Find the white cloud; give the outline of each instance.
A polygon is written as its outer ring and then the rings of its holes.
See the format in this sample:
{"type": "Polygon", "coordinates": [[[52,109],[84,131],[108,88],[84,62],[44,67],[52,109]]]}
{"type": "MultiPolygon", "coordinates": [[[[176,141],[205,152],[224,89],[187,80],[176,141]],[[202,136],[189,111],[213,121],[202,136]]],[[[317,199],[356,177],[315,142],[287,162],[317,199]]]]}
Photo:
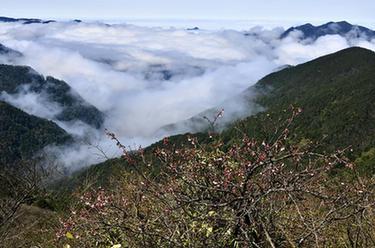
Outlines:
{"type": "Polygon", "coordinates": [[[301,36],[294,36],[292,33],[292,36],[288,37],[280,42],[279,46],[275,49],[276,57],[280,64],[288,64],[293,65],[305,62],[324,55],[347,48],[349,45],[346,39],[338,35],[329,35],[318,38],[315,42],[296,42],[296,38],[301,36]]]}
{"type": "Polygon", "coordinates": [[[23,87],[15,94],[11,95],[6,92],[0,92],[0,100],[5,101],[18,108],[21,109],[27,113],[33,115],[43,118],[52,119],[60,113],[61,113],[62,109],[58,104],[49,102],[48,98],[46,95],[33,92],[29,91],[28,87],[23,87]]]}

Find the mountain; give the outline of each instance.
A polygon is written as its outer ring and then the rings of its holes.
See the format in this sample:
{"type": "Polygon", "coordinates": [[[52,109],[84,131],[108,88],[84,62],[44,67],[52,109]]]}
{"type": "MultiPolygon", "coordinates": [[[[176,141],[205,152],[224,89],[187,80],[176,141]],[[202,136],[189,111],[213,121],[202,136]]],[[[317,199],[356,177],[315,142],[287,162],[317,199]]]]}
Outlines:
{"type": "Polygon", "coordinates": [[[254,101],[266,110],[237,123],[221,134],[225,142],[235,142],[239,138],[238,129],[242,130],[251,136],[256,136],[263,138],[271,136],[273,129],[280,119],[285,119],[291,105],[302,108],[302,112],[291,128],[295,134],[295,141],[306,140],[319,141],[323,150],[330,150],[352,146],[354,151],[353,156],[357,156],[362,152],[375,147],[375,52],[363,48],[353,47],[314,60],[297,66],[288,68],[271,74],[263,78],[254,86],[248,90],[261,92],[254,101]]]}
{"type": "Polygon", "coordinates": [[[104,121],[104,114],[100,112],[97,108],[88,103],[65,82],[49,76],[45,78],[41,75],[35,72],[32,68],[24,66],[0,65],[0,93],[5,92],[10,96],[19,94],[32,93],[45,96],[50,103],[58,105],[62,110],[54,118],[60,121],[74,121],[79,120],[96,128],[100,128],[104,121]]]}
{"type": "Polygon", "coordinates": [[[12,106],[5,102],[0,101],[0,167],[6,165],[10,165],[15,162],[24,159],[29,159],[37,152],[47,145],[56,144],[56,145],[65,143],[71,141],[71,137],[62,129],[53,122],[30,115],[12,106]]]}
{"type": "Polygon", "coordinates": [[[32,18],[16,18],[4,17],[0,17],[0,22],[22,22],[24,24],[32,24],[36,23],[43,24],[47,24],[53,22],[57,22],[53,20],[44,20],[32,18]]]}
{"type": "Polygon", "coordinates": [[[22,53],[21,53],[17,51],[7,47],[1,44],[0,45],[0,55],[5,55],[9,56],[18,57],[22,56],[22,53]]]}
{"type": "Polygon", "coordinates": [[[362,26],[357,25],[353,25],[345,21],[339,22],[329,22],[325,24],[319,26],[315,26],[309,23],[296,27],[292,27],[287,30],[281,35],[281,39],[285,38],[293,32],[298,31],[302,33],[304,39],[310,39],[315,40],[322,36],[329,35],[340,35],[345,37],[354,38],[363,37],[369,40],[375,37],[375,31],[362,26]]]}
{"type": "Polygon", "coordinates": [[[193,28],[188,28],[185,30],[192,31],[198,31],[201,29],[199,27],[195,27],[193,28]]]}

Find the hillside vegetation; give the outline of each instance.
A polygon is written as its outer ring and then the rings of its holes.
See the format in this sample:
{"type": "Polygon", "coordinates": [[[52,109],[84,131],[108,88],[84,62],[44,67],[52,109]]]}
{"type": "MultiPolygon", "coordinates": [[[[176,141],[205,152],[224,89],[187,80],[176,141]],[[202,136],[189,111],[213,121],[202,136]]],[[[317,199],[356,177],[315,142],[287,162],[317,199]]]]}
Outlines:
{"type": "Polygon", "coordinates": [[[294,135],[294,140],[298,142],[305,139],[320,143],[321,149],[331,151],[335,149],[341,149],[350,146],[356,155],[375,146],[375,53],[366,49],[354,47],[329,55],[322,57],[307,63],[285,69],[267,76],[262,79],[253,87],[247,90],[259,92],[256,102],[267,110],[234,124],[231,128],[223,132],[222,137],[227,142],[235,142],[236,136],[240,137],[239,129],[251,136],[257,136],[261,138],[271,138],[273,126],[268,125],[266,119],[270,118],[276,122],[284,117],[291,105],[302,109],[301,115],[290,128],[294,135]]]}
{"type": "Polygon", "coordinates": [[[71,141],[71,137],[62,129],[54,123],[28,114],[4,102],[0,101],[0,166],[11,165],[17,161],[25,159],[29,159],[37,152],[48,145],[56,144],[56,145],[65,143],[71,141]]]}

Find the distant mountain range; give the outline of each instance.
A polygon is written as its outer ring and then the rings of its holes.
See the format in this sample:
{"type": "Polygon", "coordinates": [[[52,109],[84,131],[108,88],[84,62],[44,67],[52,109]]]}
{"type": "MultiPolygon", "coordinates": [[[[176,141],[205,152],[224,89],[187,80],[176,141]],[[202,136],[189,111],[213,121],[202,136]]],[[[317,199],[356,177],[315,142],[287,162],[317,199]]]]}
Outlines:
{"type": "MultiPolygon", "coordinates": [[[[329,35],[340,35],[349,38],[357,38],[361,37],[370,40],[375,38],[375,31],[363,26],[358,25],[354,25],[345,21],[341,21],[337,22],[330,22],[317,26],[312,25],[311,23],[307,23],[299,26],[291,27],[281,34],[279,38],[283,39],[287,37],[294,32],[301,32],[303,39],[308,39],[315,40],[322,36],[329,35]]],[[[56,22],[55,20],[45,20],[34,18],[20,18],[0,17],[0,22],[20,22],[24,24],[46,24],[56,22]]],[[[187,31],[200,31],[199,27],[194,27],[192,28],[186,28],[187,31]]],[[[80,23],[83,21],[76,19],[72,22],[80,23]]],[[[252,35],[251,31],[250,33],[246,32],[245,35],[250,36],[252,35]]]]}
{"type": "Polygon", "coordinates": [[[53,22],[57,22],[54,20],[45,20],[30,18],[16,18],[4,17],[0,17],[0,22],[22,22],[24,24],[31,24],[36,23],[47,24],[53,22]]]}
{"type": "Polygon", "coordinates": [[[288,28],[280,37],[282,39],[287,37],[293,32],[298,31],[302,33],[304,39],[310,39],[315,40],[321,36],[330,35],[339,35],[350,38],[357,38],[361,37],[365,38],[369,40],[375,38],[375,31],[365,27],[357,25],[353,25],[345,21],[338,22],[329,22],[325,24],[319,26],[315,26],[309,23],[300,26],[288,28]]]}
{"type": "MultiPolygon", "coordinates": [[[[24,24],[45,24],[57,22],[56,20],[45,20],[34,18],[16,18],[6,17],[0,16],[0,22],[20,22],[24,24]]],[[[78,19],[75,19],[72,21],[78,23],[82,22],[82,21],[78,19]]]]}

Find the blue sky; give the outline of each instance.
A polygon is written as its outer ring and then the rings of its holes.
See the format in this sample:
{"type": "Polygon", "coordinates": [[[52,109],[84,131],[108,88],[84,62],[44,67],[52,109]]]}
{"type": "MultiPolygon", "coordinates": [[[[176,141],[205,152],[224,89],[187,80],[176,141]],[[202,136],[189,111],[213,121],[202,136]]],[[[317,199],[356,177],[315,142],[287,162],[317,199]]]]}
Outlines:
{"type": "Polygon", "coordinates": [[[374,23],[375,0],[269,0],[265,1],[239,0],[1,0],[0,15],[18,17],[28,17],[51,18],[61,19],[68,18],[93,19],[167,19],[225,19],[270,20],[289,20],[322,22],[330,20],[346,20],[359,23],[374,23]]]}

